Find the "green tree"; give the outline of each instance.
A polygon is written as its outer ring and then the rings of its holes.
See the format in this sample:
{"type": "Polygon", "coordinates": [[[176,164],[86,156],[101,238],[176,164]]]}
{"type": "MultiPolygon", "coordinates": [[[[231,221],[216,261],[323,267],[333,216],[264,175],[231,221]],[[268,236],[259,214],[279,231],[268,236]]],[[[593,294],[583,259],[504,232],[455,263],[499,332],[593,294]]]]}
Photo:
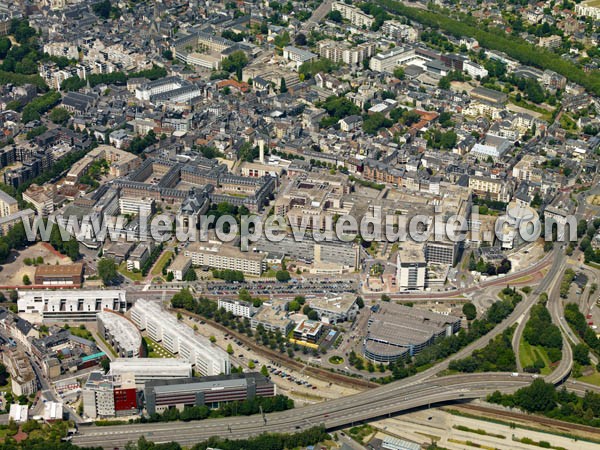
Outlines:
{"type": "Polygon", "coordinates": [[[269,372],[266,366],[264,364],[261,368],[260,372],[263,376],[267,377],[269,376],[269,372]]]}
{"type": "Polygon", "coordinates": [[[585,344],[579,343],[573,347],[573,360],[583,366],[590,365],[589,349],[585,344]]]}
{"type": "Polygon", "coordinates": [[[184,277],[184,281],[192,282],[197,280],[197,275],[196,271],[192,268],[190,268],[186,273],[184,277]]]}
{"type": "Polygon", "coordinates": [[[363,298],[359,296],[356,300],[356,303],[359,309],[360,309],[364,308],[365,304],[363,298]]]}
{"type": "Polygon", "coordinates": [[[277,281],[282,282],[286,282],[290,280],[292,278],[287,270],[280,270],[276,272],[276,277],[277,281]]]}
{"type": "Polygon", "coordinates": [[[331,10],[333,11],[330,11],[327,17],[330,20],[337,23],[342,23],[343,19],[341,12],[336,10],[331,10]]]}
{"type": "Polygon", "coordinates": [[[0,59],[4,59],[7,55],[12,46],[12,43],[8,37],[4,37],[0,38],[0,59]]]}
{"type": "Polygon", "coordinates": [[[281,77],[280,84],[280,93],[284,93],[288,92],[288,91],[285,79],[284,77],[281,77]]]}
{"type": "Polygon", "coordinates": [[[477,315],[477,311],[475,306],[472,302],[468,302],[463,305],[462,311],[466,318],[470,321],[475,319],[477,315]]]}
{"type": "Polygon", "coordinates": [[[229,355],[233,355],[234,354],[234,350],[231,344],[228,344],[227,348],[226,350],[229,355]]]}
{"type": "Polygon", "coordinates": [[[63,125],[66,124],[70,117],[70,114],[65,108],[57,107],[51,111],[49,115],[49,119],[54,123],[63,125]]]}
{"type": "Polygon", "coordinates": [[[222,69],[230,73],[233,73],[244,68],[248,64],[248,59],[246,55],[243,51],[239,50],[234,52],[222,61],[222,69]]]}
{"type": "Polygon", "coordinates": [[[31,285],[31,281],[28,275],[26,274],[24,274],[22,280],[23,284],[27,286],[27,285],[31,285]]]}
{"type": "Polygon", "coordinates": [[[98,270],[98,274],[102,280],[105,285],[110,285],[115,282],[118,278],[117,266],[114,259],[110,258],[103,258],[99,260],[97,268],[98,270]]]}
{"type": "Polygon", "coordinates": [[[112,6],[110,0],[104,0],[100,2],[93,5],[92,8],[95,14],[104,19],[108,19],[110,15],[112,6]]]}
{"type": "Polygon", "coordinates": [[[398,79],[403,80],[405,77],[405,72],[403,67],[399,66],[398,66],[394,69],[393,73],[394,77],[398,79]]]}

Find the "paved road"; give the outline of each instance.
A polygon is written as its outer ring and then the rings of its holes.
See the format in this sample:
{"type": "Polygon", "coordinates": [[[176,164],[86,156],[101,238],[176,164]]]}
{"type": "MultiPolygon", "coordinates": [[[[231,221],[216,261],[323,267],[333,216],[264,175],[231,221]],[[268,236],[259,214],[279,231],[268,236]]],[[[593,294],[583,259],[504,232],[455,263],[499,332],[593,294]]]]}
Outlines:
{"type": "MultiPolygon", "coordinates": [[[[81,427],[80,434],[73,441],[77,445],[111,448],[122,446],[131,441],[135,441],[142,435],[156,442],[166,442],[175,439],[184,446],[195,443],[214,435],[237,439],[255,435],[264,432],[293,432],[323,423],[329,429],[351,425],[366,420],[398,413],[410,409],[443,402],[485,397],[496,390],[511,392],[530,383],[534,376],[491,373],[459,375],[440,378],[434,376],[449,365],[449,359],[430,369],[412,377],[354,395],[285,412],[266,415],[264,422],[262,416],[237,417],[204,421],[200,427],[195,423],[146,424],[105,427],[81,427]]],[[[519,303],[511,315],[483,338],[454,355],[452,359],[464,357],[475,349],[484,347],[492,339],[511,325],[537,300],[537,296],[546,289],[563,265],[562,258],[558,257],[549,273],[533,295],[519,303]]],[[[561,383],[570,375],[572,357],[566,350],[560,365],[545,380],[554,383],[561,383]]],[[[568,387],[580,393],[589,388],[585,384],[575,384],[568,387]]]]}
{"type": "Polygon", "coordinates": [[[451,400],[479,398],[497,390],[504,392],[511,392],[530,383],[532,379],[528,376],[514,377],[509,374],[468,374],[427,381],[416,386],[402,386],[396,383],[359,394],[280,413],[267,414],[264,419],[259,415],[210,420],[194,423],[181,422],[100,427],[80,427],[80,434],[73,439],[73,443],[82,446],[98,446],[106,448],[123,447],[128,441],[136,441],[142,434],[148,439],[158,443],[171,441],[175,439],[182,445],[189,445],[216,436],[238,439],[259,434],[263,432],[292,432],[322,424],[331,429],[360,422],[370,418],[381,417],[414,408],[451,400]]]}
{"type": "MultiPolygon", "coordinates": [[[[513,334],[512,345],[516,356],[517,370],[522,373],[523,368],[520,361],[519,352],[519,346],[524,329],[529,317],[531,307],[538,302],[542,293],[549,294],[549,299],[559,295],[557,290],[561,280],[565,264],[565,256],[558,250],[552,253],[559,255],[554,258],[550,271],[544,279],[531,295],[533,301],[528,302],[528,307],[519,319],[519,323],[513,334]]],[[[560,326],[560,311],[555,311],[556,317],[559,318],[556,324],[560,326]]],[[[554,301],[560,305],[560,299],[554,301]]]]}

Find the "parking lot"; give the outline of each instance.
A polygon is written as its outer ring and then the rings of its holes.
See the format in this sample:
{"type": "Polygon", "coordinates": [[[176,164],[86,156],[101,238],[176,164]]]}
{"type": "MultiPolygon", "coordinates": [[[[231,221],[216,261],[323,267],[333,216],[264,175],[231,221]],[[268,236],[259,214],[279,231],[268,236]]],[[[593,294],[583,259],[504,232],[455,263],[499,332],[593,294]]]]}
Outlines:
{"type": "Polygon", "coordinates": [[[297,405],[316,403],[355,393],[359,391],[349,388],[335,385],[304,374],[302,370],[294,370],[259,355],[254,352],[240,341],[231,337],[228,333],[224,333],[201,320],[184,318],[184,323],[196,329],[198,333],[206,337],[214,336],[216,340],[215,344],[225,351],[230,343],[234,351],[231,360],[232,365],[240,366],[246,371],[260,371],[263,365],[267,367],[270,377],[276,385],[279,393],[294,399],[297,405]],[[248,367],[254,365],[253,370],[248,367]]]}

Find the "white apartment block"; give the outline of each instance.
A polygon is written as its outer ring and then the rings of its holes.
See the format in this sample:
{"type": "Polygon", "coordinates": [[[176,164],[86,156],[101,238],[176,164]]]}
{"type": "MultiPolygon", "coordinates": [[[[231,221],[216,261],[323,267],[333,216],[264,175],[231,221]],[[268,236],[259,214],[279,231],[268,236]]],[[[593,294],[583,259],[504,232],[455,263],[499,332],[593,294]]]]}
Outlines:
{"type": "Polygon", "coordinates": [[[251,303],[239,300],[231,299],[218,299],[218,305],[219,309],[222,308],[231,313],[237,317],[243,317],[250,318],[255,313],[256,309],[251,303]]]}
{"type": "Polygon", "coordinates": [[[298,67],[304,63],[312,61],[317,59],[318,55],[306,50],[301,49],[293,46],[287,46],[283,48],[283,57],[288,60],[296,62],[296,66],[298,67]]]}
{"type": "Polygon", "coordinates": [[[478,77],[482,78],[488,76],[488,71],[482,66],[474,62],[470,61],[465,61],[463,64],[463,68],[464,72],[474,78],[478,77]]]}
{"type": "Polygon", "coordinates": [[[596,20],[600,20],[600,7],[596,6],[591,6],[588,1],[583,3],[577,4],[575,6],[575,12],[577,16],[583,16],[590,17],[596,20]]]}
{"type": "Polygon", "coordinates": [[[0,217],[6,217],[19,211],[18,205],[18,201],[3,191],[0,191],[0,217]]]}
{"type": "Polygon", "coordinates": [[[347,4],[343,2],[334,2],[332,6],[332,11],[339,11],[343,18],[347,19],[353,25],[360,28],[370,29],[373,24],[375,20],[373,17],[363,12],[360,8],[347,4]]]}
{"type": "Polygon", "coordinates": [[[178,281],[182,281],[187,272],[191,269],[191,262],[192,264],[191,258],[187,257],[183,255],[178,255],[175,259],[167,269],[167,272],[173,273],[174,280],[178,281]]]}
{"type": "Polygon", "coordinates": [[[46,43],[43,48],[43,51],[51,56],[64,57],[71,59],[78,60],[79,58],[79,52],[77,46],[71,43],[65,42],[53,42],[51,43],[46,43]]]}
{"type": "Polygon", "coordinates": [[[418,38],[418,34],[417,30],[413,27],[399,22],[395,20],[389,20],[384,22],[381,28],[381,32],[386,36],[395,39],[400,39],[407,42],[416,42],[418,38]]]}
{"type": "Polygon", "coordinates": [[[231,367],[228,354],[214,345],[207,339],[193,331],[190,327],[180,322],[168,312],[162,309],[158,303],[139,298],[131,309],[131,318],[140,330],[146,330],[148,336],[153,340],[160,343],[168,351],[191,363],[204,376],[224,374],[229,374],[231,367]]]}
{"type": "Polygon", "coordinates": [[[353,46],[346,42],[327,40],[319,42],[319,53],[321,57],[329,59],[336,63],[344,63],[350,65],[359,65],[365,60],[373,56],[376,49],[376,43],[367,42],[353,46]]]}
{"type": "Polygon", "coordinates": [[[121,312],[125,312],[127,305],[126,290],[33,290],[25,291],[20,289],[17,304],[19,314],[29,315],[32,321],[95,321],[98,313],[105,309],[121,312]]]}

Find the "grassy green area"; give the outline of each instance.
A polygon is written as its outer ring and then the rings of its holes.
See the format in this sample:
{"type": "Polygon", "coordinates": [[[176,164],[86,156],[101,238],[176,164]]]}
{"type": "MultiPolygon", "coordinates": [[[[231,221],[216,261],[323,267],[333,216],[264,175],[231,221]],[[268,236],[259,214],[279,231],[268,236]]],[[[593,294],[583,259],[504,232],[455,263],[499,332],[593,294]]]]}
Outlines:
{"type": "Polygon", "coordinates": [[[473,429],[465,426],[459,425],[454,425],[453,428],[461,431],[473,433],[481,435],[489,436],[498,438],[503,439],[507,438],[503,435],[490,433],[482,429],[473,429]]]}
{"type": "Polygon", "coordinates": [[[275,278],[277,270],[270,268],[272,269],[270,269],[266,271],[261,274],[261,278],[275,278]]]}
{"type": "Polygon", "coordinates": [[[329,362],[332,364],[339,364],[343,363],[344,359],[342,357],[335,355],[334,355],[329,358],[329,362]]]}
{"type": "Polygon", "coordinates": [[[594,373],[590,375],[577,378],[577,380],[583,382],[595,385],[600,386],[600,374],[596,371],[594,371],[594,373]]]}
{"type": "Polygon", "coordinates": [[[122,262],[118,267],[118,272],[127,278],[133,281],[140,281],[144,278],[141,272],[132,272],[127,270],[127,264],[126,262],[122,262]]]}
{"type": "Polygon", "coordinates": [[[372,435],[375,430],[371,425],[365,424],[364,425],[352,427],[347,433],[356,441],[361,444],[363,444],[364,440],[371,435],[372,435]]]}
{"type": "Polygon", "coordinates": [[[82,329],[79,327],[68,327],[67,329],[69,330],[72,335],[95,342],[95,339],[91,332],[84,328],[82,329]]]}
{"type": "Polygon", "coordinates": [[[532,366],[538,358],[544,362],[545,366],[540,372],[543,375],[549,375],[552,371],[550,364],[551,364],[546,352],[542,347],[536,346],[532,346],[523,339],[522,338],[519,347],[519,356],[522,367],[532,366]]]}
{"type": "Polygon", "coordinates": [[[142,337],[146,342],[148,349],[148,358],[172,358],[175,356],[163,347],[148,337],[142,337]]]}
{"type": "Polygon", "coordinates": [[[151,271],[151,275],[155,276],[157,275],[161,275],[163,267],[166,265],[169,260],[173,255],[173,252],[169,251],[165,251],[160,257],[156,263],[151,271]]]}

